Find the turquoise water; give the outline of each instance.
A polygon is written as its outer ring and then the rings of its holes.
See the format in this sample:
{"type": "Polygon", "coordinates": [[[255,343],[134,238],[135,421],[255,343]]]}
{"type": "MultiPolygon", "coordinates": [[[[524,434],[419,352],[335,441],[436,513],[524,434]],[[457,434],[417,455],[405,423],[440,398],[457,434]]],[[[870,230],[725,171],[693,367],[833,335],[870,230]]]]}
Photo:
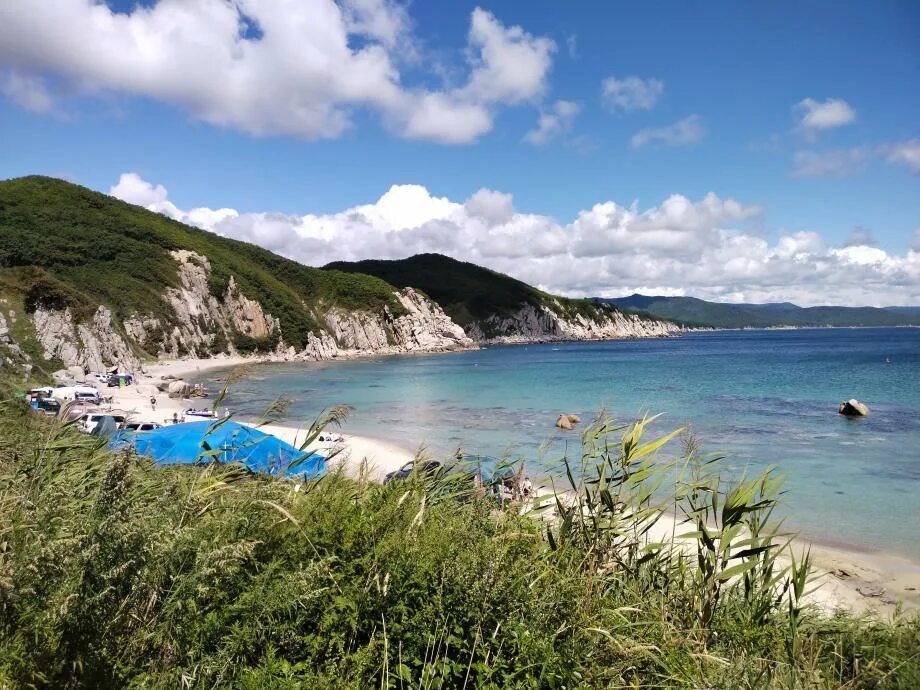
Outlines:
{"type": "Polygon", "coordinates": [[[549,441],[552,454],[577,443],[577,435],[554,430],[554,421],[559,412],[576,413],[589,420],[603,407],[619,420],[631,420],[645,413],[665,413],[653,428],[662,433],[688,423],[702,440],[704,451],[728,454],[725,471],[739,474],[777,464],[789,477],[785,502],[790,524],[812,537],[867,548],[880,548],[920,558],[920,329],[819,329],[778,331],[734,331],[695,333],[672,339],[493,347],[477,351],[437,355],[392,357],[346,362],[265,365],[253,369],[252,376],[236,384],[226,403],[241,417],[256,415],[278,396],[292,397],[291,420],[310,420],[323,408],[342,402],[355,407],[345,429],[446,453],[460,446],[470,452],[537,459],[548,454],[539,445],[549,441]],[[839,401],[855,396],[873,409],[869,418],[850,420],[836,414],[839,401]]]}

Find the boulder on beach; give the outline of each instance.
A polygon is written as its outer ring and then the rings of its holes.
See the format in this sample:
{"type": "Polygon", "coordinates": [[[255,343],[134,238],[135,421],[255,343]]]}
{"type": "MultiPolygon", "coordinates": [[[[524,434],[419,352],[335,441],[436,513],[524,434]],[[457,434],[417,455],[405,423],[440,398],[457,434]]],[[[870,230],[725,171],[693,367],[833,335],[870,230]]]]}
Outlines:
{"type": "Polygon", "coordinates": [[[856,399],[851,399],[841,403],[838,410],[839,414],[850,417],[854,417],[867,416],[869,413],[869,407],[856,399]]]}
{"type": "Polygon", "coordinates": [[[190,387],[184,380],[176,380],[169,383],[167,391],[170,398],[178,398],[186,396],[190,387]]]}
{"type": "Polygon", "coordinates": [[[557,419],[555,425],[557,427],[564,430],[571,430],[577,424],[581,422],[581,418],[576,415],[570,414],[560,414],[557,419]]]}

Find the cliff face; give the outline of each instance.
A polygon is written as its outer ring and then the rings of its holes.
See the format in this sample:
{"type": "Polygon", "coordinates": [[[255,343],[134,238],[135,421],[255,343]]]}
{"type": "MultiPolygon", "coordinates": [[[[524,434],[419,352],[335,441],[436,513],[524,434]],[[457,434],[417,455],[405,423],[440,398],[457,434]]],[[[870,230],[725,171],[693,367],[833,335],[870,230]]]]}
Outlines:
{"type": "Polygon", "coordinates": [[[566,315],[560,304],[557,310],[547,305],[537,306],[527,305],[508,317],[495,316],[475,323],[467,329],[471,338],[482,344],[503,343],[521,343],[541,341],[598,340],[629,338],[664,337],[674,334],[680,329],[670,322],[648,320],[613,310],[599,310],[593,317],[582,314],[566,315]]]}
{"type": "MultiPolygon", "coordinates": [[[[133,314],[120,322],[105,305],[99,305],[89,318],[77,321],[69,308],[57,309],[40,306],[31,314],[37,340],[45,359],[87,371],[96,371],[115,366],[127,371],[140,370],[145,357],[179,358],[185,356],[208,357],[222,353],[237,354],[258,350],[260,357],[279,361],[316,360],[384,354],[446,351],[476,347],[478,343],[521,343],[541,341],[590,340],[668,336],[679,329],[669,322],[646,320],[606,306],[567,308],[557,300],[538,306],[526,305],[509,316],[494,316],[473,323],[465,332],[427,295],[409,286],[394,292],[393,309],[385,305],[375,310],[348,310],[333,306],[314,306],[306,311],[317,325],[300,348],[286,343],[281,322],[258,301],[246,297],[231,276],[221,296],[215,296],[210,280],[212,268],[207,257],[190,251],[175,251],[170,254],[176,263],[177,282],[162,293],[162,310],[133,314]]],[[[14,347],[5,319],[0,324],[0,341],[14,347]]]]}
{"type": "MultiPolygon", "coordinates": [[[[326,328],[309,334],[305,347],[299,349],[286,345],[280,323],[257,302],[243,295],[231,276],[223,297],[217,298],[211,293],[209,282],[211,267],[207,258],[189,251],[176,251],[171,253],[177,263],[178,287],[166,288],[163,297],[163,309],[158,313],[134,314],[118,325],[109,309],[101,304],[88,322],[77,323],[69,309],[57,310],[38,307],[32,315],[36,335],[46,359],[60,361],[66,366],[91,371],[117,366],[123,370],[132,371],[142,368],[142,352],[172,358],[189,355],[205,357],[224,352],[238,355],[240,338],[271,345],[271,351],[261,355],[274,360],[313,360],[379,354],[445,351],[475,347],[475,343],[437,305],[422,294],[408,287],[394,294],[406,313],[396,315],[386,306],[379,312],[348,311],[332,307],[316,317],[326,328]]],[[[3,337],[9,338],[5,320],[0,326],[3,337]]]]}
{"type": "Polygon", "coordinates": [[[280,327],[278,321],[264,311],[259,303],[249,299],[240,293],[232,276],[223,298],[218,299],[211,293],[208,281],[212,267],[206,257],[187,251],[173,251],[172,255],[178,265],[179,288],[166,288],[163,315],[151,314],[133,316],[125,320],[125,330],[132,340],[146,350],[159,356],[173,358],[189,354],[206,356],[232,347],[232,341],[240,335],[259,340],[275,336],[280,337],[280,327]]]}

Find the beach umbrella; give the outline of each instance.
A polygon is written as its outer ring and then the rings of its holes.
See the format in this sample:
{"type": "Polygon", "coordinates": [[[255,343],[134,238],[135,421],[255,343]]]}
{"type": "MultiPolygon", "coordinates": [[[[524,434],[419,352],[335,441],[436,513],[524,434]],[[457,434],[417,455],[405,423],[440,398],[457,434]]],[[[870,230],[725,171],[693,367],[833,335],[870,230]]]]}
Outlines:
{"type": "Polygon", "coordinates": [[[152,430],[136,432],[121,432],[112,439],[110,446],[114,449],[132,446],[138,454],[150,457],[158,464],[191,464],[212,462],[229,463],[240,463],[251,471],[276,476],[303,478],[317,477],[325,471],[325,458],[317,453],[304,452],[276,437],[249,426],[228,420],[177,423],[152,430]]]}

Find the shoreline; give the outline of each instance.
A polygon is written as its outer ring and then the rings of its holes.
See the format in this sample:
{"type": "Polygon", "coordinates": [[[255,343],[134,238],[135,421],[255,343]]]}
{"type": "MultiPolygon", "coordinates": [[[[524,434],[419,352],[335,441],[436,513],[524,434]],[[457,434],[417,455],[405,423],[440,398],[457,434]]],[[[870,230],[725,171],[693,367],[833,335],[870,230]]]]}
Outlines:
{"type": "MultiPolygon", "coordinates": [[[[792,540],[793,552],[799,557],[806,549],[811,551],[813,562],[813,582],[820,585],[810,597],[811,601],[829,613],[841,605],[856,612],[875,612],[887,616],[893,614],[899,600],[908,610],[920,610],[920,560],[884,551],[796,536],[792,540]]],[[[112,406],[129,412],[134,420],[168,423],[173,412],[181,414],[186,407],[195,405],[194,399],[170,398],[155,388],[169,376],[187,381],[210,371],[235,368],[242,365],[284,363],[251,357],[233,357],[161,361],[146,366],[133,387],[114,390],[112,406]],[[149,399],[152,394],[157,398],[156,410],[151,409],[149,399]]],[[[403,441],[353,434],[346,430],[342,431],[345,439],[341,444],[314,444],[310,449],[337,453],[333,464],[342,466],[347,475],[356,476],[364,470],[373,481],[382,481],[384,475],[415,458],[422,445],[414,451],[403,441]]],[[[305,427],[283,422],[262,425],[262,430],[293,444],[305,427]]],[[[665,513],[656,527],[656,534],[667,535],[682,529],[675,516],[665,513]]]]}

